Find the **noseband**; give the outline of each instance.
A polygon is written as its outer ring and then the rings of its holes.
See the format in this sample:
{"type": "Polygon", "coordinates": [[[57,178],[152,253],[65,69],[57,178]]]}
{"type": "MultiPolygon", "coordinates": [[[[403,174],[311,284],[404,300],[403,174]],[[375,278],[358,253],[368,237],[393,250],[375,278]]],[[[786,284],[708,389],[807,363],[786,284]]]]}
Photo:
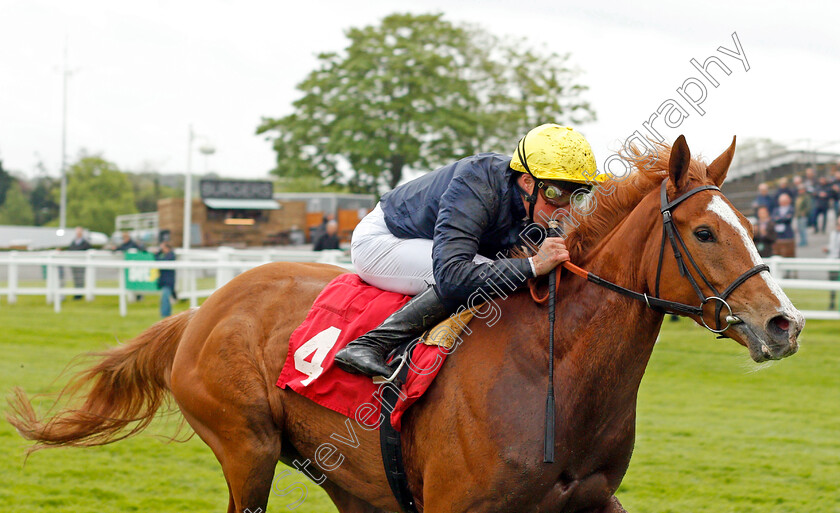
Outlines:
{"type": "MultiPolygon", "coordinates": [[[[691,255],[685,243],[675,226],[672,217],[672,211],[680,204],[693,195],[706,190],[720,191],[718,187],[713,185],[705,185],[694,188],[672,201],[668,200],[666,187],[667,177],[661,184],[661,211],[663,222],[663,230],[657,268],[654,296],[636,292],[609,281],[567,262],[562,265],[572,272],[594,283],[629,297],[645,302],[649,308],[668,313],[680,313],[699,317],[703,326],[713,333],[721,334],[735,324],[742,322],[733,312],[726,299],[733,291],[751,277],[763,271],[769,271],[769,267],[763,263],[755,266],[742,274],[720,293],[702,272],[691,255]],[[675,256],[680,275],[687,278],[698,297],[701,306],[694,306],[659,298],[659,287],[664,257],[666,238],[669,242],[675,256]],[[703,316],[703,306],[710,301],[715,301],[715,327],[708,326],[703,316]],[[686,259],[713,294],[709,296],[705,295],[686,264],[686,259]],[[727,311],[725,327],[721,328],[720,315],[724,306],[727,311]]],[[[532,288],[532,294],[539,303],[545,302],[537,298],[532,288]]]]}

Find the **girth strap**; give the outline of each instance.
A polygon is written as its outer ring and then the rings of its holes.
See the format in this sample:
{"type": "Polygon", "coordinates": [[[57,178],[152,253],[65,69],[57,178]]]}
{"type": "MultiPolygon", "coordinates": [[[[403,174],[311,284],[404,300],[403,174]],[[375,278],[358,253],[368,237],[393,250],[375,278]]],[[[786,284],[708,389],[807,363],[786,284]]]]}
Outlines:
{"type": "Polygon", "coordinates": [[[399,393],[405,382],[408,374],[409,366],[405,364],[390,385],[382,386],[382,413],[384,418],[380,427],[380,444],[385,472],[390,487],[393,494],[403,511],[407,513],[418,513],[413,495],[410,490],[402,458],[401,437],[400,433],[393,428],[391,421],[392,405],[396,405],[399,398],[399,393]]]}

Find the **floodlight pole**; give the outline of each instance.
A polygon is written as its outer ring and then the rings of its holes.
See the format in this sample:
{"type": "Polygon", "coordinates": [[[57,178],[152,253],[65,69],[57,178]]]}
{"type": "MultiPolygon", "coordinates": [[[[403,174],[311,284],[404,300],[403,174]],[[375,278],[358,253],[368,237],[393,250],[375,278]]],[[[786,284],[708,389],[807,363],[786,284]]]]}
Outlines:
{"type": "Polygon", "coordinates": [[[63,74],[63,99],[62,132],[61,163],[60,190],[60,207],[59,232],[63,235],[66,228],[67,194],[66,158],[67,120],[67,102],[68,80],[72,72],[68,70],[68,43],[65,39],[63,74]]]}
{"type": "Polygon", "coordinates": [[[184,210],[183,242],[182,246],[184,250],[189,250],[191,234],[192,180],[191,166],[192,158],[192,148],[195,136],[193,130],[192,125],[189,125],[188,147],[187,163],[185,181],[184,204],[184,210]]]}

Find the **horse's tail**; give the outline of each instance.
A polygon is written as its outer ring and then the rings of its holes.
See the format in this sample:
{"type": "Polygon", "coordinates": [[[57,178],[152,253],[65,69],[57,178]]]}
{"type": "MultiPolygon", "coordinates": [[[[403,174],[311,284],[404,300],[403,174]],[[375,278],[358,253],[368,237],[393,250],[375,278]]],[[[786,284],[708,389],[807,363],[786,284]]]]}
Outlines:
{"type": "Polygon", "coordinates": [[[60,393],[54,404],[67,394],[66,406],[52,417],[47,414],[39,418],[24,391],[16,387],[9,401],[10,409],[7,418],[23,437],[38,442],[26,452],[50,447],[63,446],[87,447],[106,444],[127,438],[145,429],[166,399],[173,360],[181,337],[193,314],[191,310],[158,322],[130,341],[107,350],[89,355],[100,359],[95,365],[76,374],[60,393]]]}

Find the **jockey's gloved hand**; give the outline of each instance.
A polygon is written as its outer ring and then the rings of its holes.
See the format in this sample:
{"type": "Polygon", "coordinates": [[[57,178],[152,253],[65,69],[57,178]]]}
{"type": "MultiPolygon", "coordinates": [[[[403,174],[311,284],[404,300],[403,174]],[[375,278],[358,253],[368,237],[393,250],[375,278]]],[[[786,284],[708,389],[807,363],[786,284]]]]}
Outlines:
{"type": "Polygon", "coordinates": [[[553,269],[564,262],[569,260],[570,256],[565,244],[564,238],[559,237],[547,237],[543,242],[538,252],[532,259],[537,277],[548,273],[553,269]]]}

